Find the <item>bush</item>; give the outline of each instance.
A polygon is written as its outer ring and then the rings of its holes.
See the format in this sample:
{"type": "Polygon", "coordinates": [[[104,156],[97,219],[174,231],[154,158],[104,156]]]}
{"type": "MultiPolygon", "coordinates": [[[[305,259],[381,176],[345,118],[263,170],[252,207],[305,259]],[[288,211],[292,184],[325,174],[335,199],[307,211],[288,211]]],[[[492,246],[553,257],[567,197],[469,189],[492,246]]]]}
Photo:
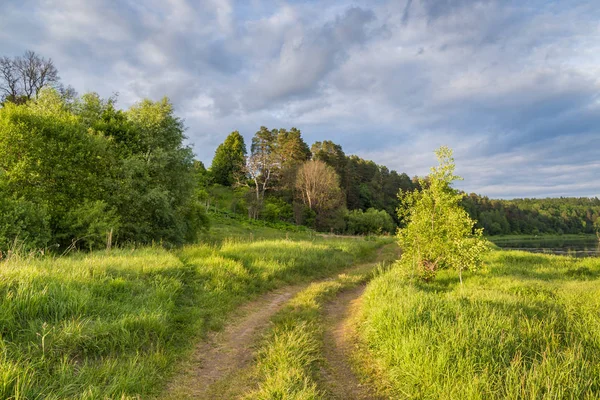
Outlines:
{"type": "Polygon", "coordinates": [[[50,219],[46,207],[23,199],[13,199],[1,196],[2,192],[0,192],[0,257],[10,249],[18,242],[21,249],[27,251],[45,248],[49,243],[51,238],[50,223],[50,219]]]}
{"type": "Polygon", "coordinates": [[[262,218],[268,221],[273,222],[294,222],[294,215],[292,205],[284,201],[283,199],[275,197],[268,197],[265,201],[264,206],[261,212],[262,218]]]}
{"type": "Polygon", "coordinates": [[[351,210],[346,216],[346,233],[354,235],[366,235],[375,234],[392,233],[396,226],[391,216],[386,212],[382,210],[377,210],[373,208],[369,208],[366,212],[359,210],[351,210]]]}

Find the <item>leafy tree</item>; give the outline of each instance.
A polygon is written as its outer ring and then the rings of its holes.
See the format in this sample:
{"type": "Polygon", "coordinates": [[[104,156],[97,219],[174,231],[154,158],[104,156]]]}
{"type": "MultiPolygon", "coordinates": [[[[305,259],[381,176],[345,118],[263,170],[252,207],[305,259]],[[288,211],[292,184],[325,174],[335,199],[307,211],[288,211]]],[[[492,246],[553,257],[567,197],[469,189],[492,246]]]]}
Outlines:
{"type": "Polygon", "coordinates": [[[215,183],[225,186],[232,186],[243,177],[245,169],[245,163],[247,151],[243,136],[238,131],[234,131],[226,138],[224,142],[217,147],[211,166],[211,171],[215,183]]]}
{"type": "Polygon", "coordinates": [[[400,263],[412,267],[423,280],[432,280],[439,269],[450,268],[457,270],[462,285],[462,270],[476,270],[481,264],[481,257],[487,247],[486,241],[482,239],[482,229],[473,229],[475,223],[460,205],[463,195],[451,187],[454,181],[462,178],[454,174],[455,166],[451,148],[442,147],[435,151],[440,165],[432,168],[428,180],[420,179],[419,184],[423,187],[423,191],[400,192],[401,201],[405,207],[398,210],[401,218],[407,226],[399,231],[398,236],[403,252],[400,263]]]}
{"type": "Polygon", "coordinates": [[[178,244],[195,239],[198,230],[208,226],[204,209],[195,193],[197,182],[191,149],[183,145],[183,124],[173,113],[172,107],[166,99],[158,102],[144,101],[125,111],[116,110],[112,98],[106,101],[91,93],[70,103],[56,90],[44,88],[36,99],[19,106],[8,102],[0,111],[0,225],[13,224],[10,229],[0,228],[0,251],[15,237],[28,240],[38,247],[59,245],[63,247],[74,243],[85,248],[100,247],[106,240],[107,233],[113,232],[116,241],[141,243],[158,242],[178,244]]]}
{"type": "Polygon", "coordinates": [[[282,129],[279,130],[277,136],[277,151],[282,169],[295,169],[300,165],[311,158],[311,152],[308,146],[301,136],[301,131],[294,127],[289,131],[282,129]]]}
{"type": "Polygon", "coordinates": [[[291,127],[291,130],[279,129],[277,136],[277,146],[276,150],[279,164],[278,183],[280,195],[290,202],[293,202],[293,191],[295,184],[296,173],[300,165],[311,158],[311,153],[309,147],[303,139],[300,130],[291,127]]]}
{"type": "Polygon", "coordinates": [[[36,102],[31,102],[23,106],[8,104],[0,110],[0,165],[2,186],[8,195],[16,199],[22,198],[34,203],[47,210],[49,217],[49,225],[55,240],[62,245],[68,245],[73,237],[66,215],[81,205],[85,199],[105,199],[107,182],[110,178],[112,159],[108,142],[100,135],[90,134],[78,117],[70,112],[57,92],[50,90],[44,90],[36,102]]]}
{"type": "Polygon", "coordinates": [[[338,177],[333,168],[321,161],[312,160],[303,164],[298,171],[296,181],[296,189],[303,204],[316,213],[317,228],[325,228],[325,221],[329,220],[334,211],[339,208],[343,201],[343,199],[338,181],[338,177]]]}
{"type": "Polygon", "coordinates": [[[324,141],[318,141],[313,144],[311,148],[312,155],[312,159],[322,161],[334,168],[340,179],[340,182],[346,182],[346,156],[341,146],[331,141],[326,140],[324,141]]]}

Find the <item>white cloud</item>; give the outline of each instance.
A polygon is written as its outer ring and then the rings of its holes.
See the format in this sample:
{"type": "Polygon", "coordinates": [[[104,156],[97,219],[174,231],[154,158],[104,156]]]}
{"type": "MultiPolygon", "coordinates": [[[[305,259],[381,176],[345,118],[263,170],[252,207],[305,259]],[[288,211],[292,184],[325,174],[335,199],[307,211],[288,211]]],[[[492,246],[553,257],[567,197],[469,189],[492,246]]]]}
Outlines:
{"type": "Polygon", "coordinates": [[[433,149],[444,143],[456,149],[458,167],[466,178],[462,188],[501,197],[554,194],[599,195],[600,187],[594,183],[600,171],[594,151],[600,128],[600,11],[594,1],[552,2],[526,2],[491,0],[436,0],[329,2],[192,0],[144,1],[7,0],[0,18],[0,54],[15,55],[29,48],[55,60],[64,82],[74,85],[79,91],[96,91],[105,97],[119,91],[121,106],[127,106],[143,97],[169,96],[189,127],[188,134],[202,160],[209,161],[217,144],[232,130],[238,129],[249,138],[262,124],[271,127],[298,126],[309,140],[332,139],[347,150],[412,175],[425,173],[434,162],[433,149]]]}

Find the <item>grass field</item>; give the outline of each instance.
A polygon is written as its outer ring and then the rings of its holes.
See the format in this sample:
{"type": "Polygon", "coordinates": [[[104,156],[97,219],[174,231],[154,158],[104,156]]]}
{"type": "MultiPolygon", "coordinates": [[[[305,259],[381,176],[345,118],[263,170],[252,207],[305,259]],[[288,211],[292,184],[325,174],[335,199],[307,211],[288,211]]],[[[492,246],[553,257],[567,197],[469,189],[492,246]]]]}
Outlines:
{"type": "Polygon", "coordinates": [[[433,283],[411,282],[409,272],[396,268],[372,281],[365,292],[361,309],[359,330],[362,344],[361,368],[388,398],[457,399],[573,399],[600,398],[600,258],[579,259],[547,255],[536,255],[520,252],[494,251],[487,257],[487,270],[468,275],[462,287],[454,273],[443,271],[433,283]]]}
{"type": "Polygon", "coordinates": [[[148,398],[159,391],[178,360],[184,356],[194,342],[210,330],[220,328],[231,310],[254,296],[282,285],[326,276],[355,262],[370,257],[382,243],[377,240],[315,238],[308,232],[278,232],[271,227],[243,226],[234,222],[213,227],[216,234],[208,244],[199,244],[171,252],[158,247],[74,255],[67,257],[34,259],[14,258],[0,264],[0,398],[37,399],[148,398]],[[247,229],[252,229],[253,235],[248,239],[247,229]]]}

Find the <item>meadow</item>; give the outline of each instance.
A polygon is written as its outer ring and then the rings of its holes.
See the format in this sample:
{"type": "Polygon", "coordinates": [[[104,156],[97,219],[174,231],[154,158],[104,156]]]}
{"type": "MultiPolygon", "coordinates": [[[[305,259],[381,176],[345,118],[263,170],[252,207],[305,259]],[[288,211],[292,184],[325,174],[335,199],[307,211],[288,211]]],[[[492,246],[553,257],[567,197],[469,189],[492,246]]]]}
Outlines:
{"type": "Polygon", "coordinates": [[[362,301],[357,329],[361,348],[357,367],[365,377],[377,384],[380,393],[388,398],[461,399],[519,399],[598,398],[600,392],[600,258],[579,259],[561,256],[532,254],[515,251],[493,251],[486,257],[484,269],[467,275],[461,287],[455,272],[442,271],[433,283],[412,280],[410,271],[397,267],[374,279],[368,286],[362,301]]]}
{"type": "Polygon", "coordinates": [[[210,331],[221,328],[229,313],[245,301],[277,287],[327,276],[358,261],[370,258],[383,243],[378,240],[323,238],[304,232],[286,232],[273,228],[224,221],[216,224],[209,244],[198,244],[171,251],[158,247],[104,251],[60,257],[13,257],[0,265],[0,398],[36,399],[146,398],[158,394],[179,361],[184,358],[193,344],[210,331]]]}

